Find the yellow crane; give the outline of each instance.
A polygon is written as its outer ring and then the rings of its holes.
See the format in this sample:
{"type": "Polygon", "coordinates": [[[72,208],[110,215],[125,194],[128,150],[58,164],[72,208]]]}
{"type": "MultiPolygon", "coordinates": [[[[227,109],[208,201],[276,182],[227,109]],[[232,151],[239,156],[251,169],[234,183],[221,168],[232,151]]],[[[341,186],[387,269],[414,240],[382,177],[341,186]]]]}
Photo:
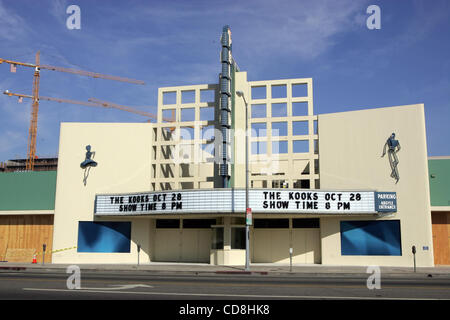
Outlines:
{"type": "MultiPolygon", "coordinates": [[[[120,105],[113,103],[101,100],[94,98],[89,98],[88,101],[102,106],[108,108],[115,108],[121,110],[127,111],[156,119],[157,119],[157,116],[153,114],[146,112],[134,109],[132,107],[120,105]]],[[[172,112],[171,118],[167,118],[163,117],[162,120],[168,122],[175,122],[175,113],[173,109],[172,112]]],[[[172,132],[175,128],[171,128],[172,132]]]]}
{"type": "MultiPolygon", "coordinates": [[[[88,102],[69,99],[58,98],[52,97],[41,96],[36,100],[40,101],[41,100],[52,101],[62,103],[75,104],[93,107],[100,107],[117,109],[140,115],[149,118],[157,119],[157,115],[143,111],[132,108],[133,107],[119,105],[112,103],[99,100],[94,98],[90,98],[88,102]]],[[[10,92],[11,91],[7,90],[3,92],[5,95],[18,97],[19,99],[24,98],[34,99],[34,97],[30,95],[23,94],[10,92]]],[[[170,119],[164,119],[167,121],[173,121],[170,119]]]]}
{"type": "Polygon", "coordinates": [[[36,146],[37,126],[39,106],[39,99],[40,101],[39,93],[40,71],[43,69],[74,74],[86,76],[95,78],[99,78],[130,83],[144,85],[144,81],[102,74],[93,72],[53,66],[40,64],[40,51],[37,51],[35,58],[35,64],[21,62],[0,58],[0,64],[7,63],[11,65],[11,72],[15,72],[17,66],[21,66],[34,68],[32,95],[30,96],[23,95],[21,96],[33,99],[31,119],[30,122],[28,143],[27,152],[26,170],[34,170],[34,163],[36,156],[36,146]]]}

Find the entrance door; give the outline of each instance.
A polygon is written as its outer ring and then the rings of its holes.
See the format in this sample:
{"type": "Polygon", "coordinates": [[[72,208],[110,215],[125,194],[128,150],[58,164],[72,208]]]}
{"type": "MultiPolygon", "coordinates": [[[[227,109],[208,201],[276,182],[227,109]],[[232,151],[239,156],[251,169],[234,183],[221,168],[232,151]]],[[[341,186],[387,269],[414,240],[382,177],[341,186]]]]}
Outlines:
{"type": "Polygon", "coordinates": [[[308,264],[316,264],[321,262],[320,241],[320,233],[319,229],[292,229],[292,234],[293,263],[308,264]]]}
{"type": "Polygon", "coordinates": [[[289,249],[293,248],[293,263],[309,264],[320,263],[321,259],[320,234],[319,219],[292,219],[292,225],[289,224],[289,219],[255,219],[252,242],[251,246],[253,255],[252,262],[259,263],[290,263],[289,249]]]}
{"type": "Polygon", "coordinates": [[[157,219],[156,224],[154,250],[154,261],[165,262],[182,262],[205,263],[209,263],[210,259],[210,253],[212,232],[211,225],[216,223],[215,219],[181,219],[157,219]]]}
{"type": "Polygon", "coordinates": [[[181,246],[180,248],[181,238],[180,219],[156,219],[156,225],[154,241],[154,253],[153,260],[163,262],[178,262],[180,259],[181,246]]]}
{"type": "Polygon", "coordinates": [[[434,263],[437,265],[450,265],[450,212],[432,212],[432,232],[433,236],[434,258],[434,263]]]}
{"type": "Polygon", "coordinates": [[[313,264],[317,264],[321,262],[320,228],[320,220],[317,218],[307,218],[305,219],[292,219],[292,236],[293,258],[293,263],[313,264]]]}
{"type": "Polygon", "coordinates": [[[254,222],[252,242],[251,246],[253,254],[251,261],[255,263],[289,263],[290,234],[289,229],[289,219],[255,219],[254,222]]]}
{"type": "Polygon", "coordinates": [[[209,228],[208,230],[202,229],[183,229],[182,233],[181,242],[181,262],[187,262],[210,263],[210,251],[212,232],[209,228]]]}

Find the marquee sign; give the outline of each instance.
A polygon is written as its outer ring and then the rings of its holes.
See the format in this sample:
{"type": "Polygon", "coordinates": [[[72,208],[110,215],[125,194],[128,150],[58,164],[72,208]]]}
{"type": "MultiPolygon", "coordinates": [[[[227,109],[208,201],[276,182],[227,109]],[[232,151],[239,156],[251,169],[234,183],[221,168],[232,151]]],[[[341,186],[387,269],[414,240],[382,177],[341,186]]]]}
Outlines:
{"type": "MultiPolygon", "coordinates": [[[[216,213],[245,213],[245,189],[203,189],[198,190],[169,191],[128,194],[111,194],[97,195],[95,202],[95,216],[130,216],[160,214],[216,213]]],[[[334,191],[287,189],[250,189],[249,194],[249,206],[253,213],[288,213],[311,214],[374,214],[380,212],[396,212],[396,192],[350,191],[334,191]]]]}

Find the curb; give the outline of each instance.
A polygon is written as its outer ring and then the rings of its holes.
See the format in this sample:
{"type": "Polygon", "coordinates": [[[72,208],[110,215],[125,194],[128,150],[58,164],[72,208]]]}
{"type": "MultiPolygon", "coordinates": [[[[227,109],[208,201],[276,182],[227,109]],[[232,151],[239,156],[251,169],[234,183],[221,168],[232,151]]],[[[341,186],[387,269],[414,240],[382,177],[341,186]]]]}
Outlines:
{"type": "Polygon", "coordinates": [[[27,269],[28,268],[22,267],[0,267],[0,270],[8,270],[19,271],[23,271],[27,269]]]}
{"type": "MultiPolygon", "coordinates": [[[[318,273],[312,272],[300,272],[278,271],[242,271],[220,270],[167,270],[135,269],[112,269],[100,268],[84,269],[81,267],[81,271],[88,272],[125,273],[139,273],[141,276],[153,274],[164,275],[206,275],[251,276],[265,276],[299,278],[353,278],[357,279],[362,278],[367,278],[370,274],[358,272],[322,272],[318,273]]],[[[409,278],[434,280],[450,280],[450,275],[442,273],[408,273],[386,273],[382,274],[382,278],[389,279],[396,279],[409,278]]],[[[45,266],[28,268],[24,267],[0,267],[0,271],[16,271],[45,274],[46,273],[66,273],[66,269],[60,267],[54,268],[45,266]]]]}
{"type": "Polygon", "coordinates": [[[254,274],[267,275],[270,273],[266,271],[215,271],[216,274],[254,274]]]}
{"type": "MultiPolygon", "coordinates": [[[[339,278],[357,277],[358,278],[367,278],[369,274],[363,270],[347,270],[338,268],[313,270],[311,269],[302,270],[301,268],[291,271],[287,269],[278,268],[256,268],[248,271],[241,269],[213,268],[206,268],[192,269],[188,266],[155,266],[154,270],[152,266],[144,265],[137,266],[137,265],[112,266],[106,265],[86,265],[80,264],[80,269],[85,272],[128,273],[139,273],[142,275],[157,274],[184,275],[188,274],[203,275],[234,275],[238,276],[253,275],[271,276],[296,277],[303,278],[307,277],[318,278],[328,277],[339,278]]],[[[450,280],[450,267],[448,273],[446,268],[441,270],[419,270],[416,273],[411,270],[382,270],[381,276],[384,278],[406,278],[450,280]]],[[[26,265],[22,264],[16,265],[0,265],[0,271],[12,271],[42,273],[65,273],[69,264],[65,265],[54,265],[50,264],[32,264],[26,265]]]]}

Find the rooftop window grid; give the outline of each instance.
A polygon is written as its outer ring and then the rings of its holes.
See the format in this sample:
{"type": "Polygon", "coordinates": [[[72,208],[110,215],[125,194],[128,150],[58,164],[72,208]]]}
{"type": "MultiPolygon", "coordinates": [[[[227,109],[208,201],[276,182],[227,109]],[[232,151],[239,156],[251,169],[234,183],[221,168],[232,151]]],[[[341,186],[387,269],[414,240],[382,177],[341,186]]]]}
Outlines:
{"type": "Polygon", "coordinates": [[[201,135],[203,128],[214,125],[214,120],[200,120],[201,108],[214,108],[216,101],[204,101],[203,94],[210,99],[217,100],[217,93],[211,94],[211,91],[217,91],[217,85],[198,85],[196,86],[191,86],[160,88],[158,94],[158,125],[160,132],[173,128],[172,133],[180,132],[183,127],[187,128],[185,133],[194,133],[192,139],[182,139],[176,135],[171,137],[166,135],[165,140],[163,134],[158,134],[156,140],[156,163],[155,182],[151,185],[157,190],[164,190],[168,187],[173,189],[198,188],[205,184],[211,187],[209,176],[214,176],[213,166],[203,163],[209,157],[205,157],[200,153],[204,151],[205,145],[213,143],[210,139],[203,139],[201,135]],[[180,149],[183,154],[190,153],[190,159],[180,159],[179,163],[174,163],[174,159],[164,159],[161,148],[165,146],[172,146],[175,151],[180,149]],[[173,164],[174,170],[173,176],[167,177],[162,170],[162,166],[168,164],[173,164]],[[163,113],[165,119],[167,114],[167,110],[174,110],[175,114],[175,122],[168,122],[163,120],[163,113]],[[171,93],[176,97],[169,103],[164,103],[164,94],[171,93]],[[182,117],[183,113],[190,115],[189,121],[182,121],[182,117]],[[205,171],[210,171],[210,174],[205,177],[205,171]],[[185,110],[194,110],[186,113],[185,110]]]}
{"type": "MultiPolygon", "coordinates": [[[[250,107],[265,105],[266,109],[264,118],[259,114],[255,115],[253,110],[249,110],[249,128],[254,124],[265,124],[266,135],[252,134],[249,139],[251,145],[258,143],[265,143],[266,154],[251,154],[251,160],[257,167],[258,161],[273,155],[272,150],[272,144],[278,141],[286,141],[288,144],[287,153],[282,153],[276,154],[278,161],[289,160],[289,167],[288,171],[291,171],[292,165],[292,161],[296,159],[303,159],[308,160],[309,168],[309,174],[306,175],[302,174],[287,177],[287,174],[259,175],[254,176],[252,171],[251,181],[253,185],[261,185],[261,181],[270,188],[274,181],[283,180],[287,181],[291,189],[296,181],[307,179],[309,180],[309,188],[313,188],[318,185],[319,177],[314,165],[315,159],[318,160],[318,155],[315,151],[314,147],[318,137],[315,131],[315,123],[318,117],[313,115],[312,96],[312,83],[309,79],[303,80],[294,79],[283,82],[282,80],[250,82],[251,89],[250,107]],[[278,136],[272,135],[272,124],[286,121],[287,125],[287,135],[278,136]],[[308,124],[308,130],[307,134],[299,135],[294,135],[293,126],[296,121],[306,121],[308,124]],[[306,115],[300,116],[293,116],[293,103],[298,102],[307,103],[306,115]],[[294,141],[308,141],[308,153],[296,153],[293,149],[294,141]],[[292,97],[292,88],[296,85],[306,85],[307,96],[292,97]],[[281,106],[284,102],[287,108],[285,117],[273,116],[272,105],[281,106]],[[272,98],[273,88],[275,85],[278,89],[283,86],[286,91],[286,95],[281,97],[272,98]],[[254,88],[258,89],[258,95],[254,95],[254,88]]],[[[275,113],[276,116],[281,113],[275,113]]]]}

